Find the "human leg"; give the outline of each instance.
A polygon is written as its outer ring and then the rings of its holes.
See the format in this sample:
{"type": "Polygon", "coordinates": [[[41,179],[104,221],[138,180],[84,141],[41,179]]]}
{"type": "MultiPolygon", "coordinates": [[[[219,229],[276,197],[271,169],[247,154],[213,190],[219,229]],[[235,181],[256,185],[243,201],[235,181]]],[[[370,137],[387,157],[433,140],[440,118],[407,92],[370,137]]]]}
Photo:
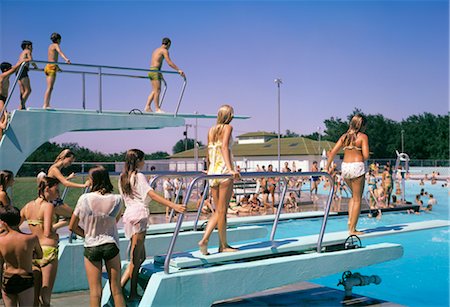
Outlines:
{"type": "Polygon", "coordinates": [[[85,257],[84,260],[87,278],[88,279],[90,298],[90,307],[96,306],[100,307],[101,301],[102,287],[101,283],[102,261],[94,261],[92,262],[85,257]]]}
{"type": "Polygon", "coordinates": [[[219,191],[219,187],[215,186],[210,188],[212,197],[213,197],[214,203],[216,204],[216,208],[214,212],[208,222],[203,237],[198,243],[201,253],[205,255],[208,255],[207,247],[209,240],[211,234],[216,227],[217,226],[218,214],[217,202],[216,201],[218,198],[219,191]]]}
{"type": "Polygon", "coordinates": [[[144,245],[145,237],[146,232],[142,232],[133,235],[131,239],[130,262],[127,268],[122,277],[121,284],[122,288],[130,278],[131,279],[130,292],[130,299],[134,299],[137,298],[137,288],[138,272],[141,265],[145,258],[145,249],[144,245]]]}
{"type": "Polygon", "coordinates": [[[28,77],[25,77],[20,80],[19,79],[19,84],[21,91],[21,104],[19,110],[23,110],[26,109],[26,102],[31,93],[31,86],[30,81],[28,77]]]}
{"type": "Polygon", "coordinates": [[[56,78],[56,74],[49,74],[51,75],[47,75],[46,80],[47,84],[47,88],[44,97],[44,101],[43,108],[45,109],[50,107],[50,102],[51,96],[56,78]]]}
{"type": "Polygon", "coordinates": [[[34,287],[31,287],[21,292],[16,296],[18,296],[18,300],[19,306],[32,306],[34,298],[34,287]]]}
{"type": "Polygon", "coordinates": [[[152,112],[151,105],[152,101],[155,101],[155,106],[156,110],[159,110],[159,96],[161,84],[161,81],[157,79],[152,79],[151,82],[152,87],[152,91],[148,97],[147,102],[145,107],[145,111],[148,112],[152,112]]]}
{"type": "MultiPolygon", "coordinates": [[[[227,210],[232,195],[233,189],[233,180],[226,180],[219,184],[219,188],[218,199],[214,201],[217,205],[217,225],[219,240],[219,252],[230,252],[237,251],[237,249],[232,248],[228,245],[226,233],[227,229],[227,210]]],[[[214,193],[213,196],[214,199],[214,193]]]]}
{"type": "Polygon", "coordinates": [[[42,279],[41,298],[41,302],[42,306],[50,306],[51,296],[56,276],[58,265],[58,260],[56,257],[56,259],[52,261],[48,264],[41,268],[42,274],[42,279]]]}
{"type": "Polygon", "coordinates": [[[110,283],[110,290],[112,294],[115,306],[118,307],[125,306],[125,303],[121,286],[120,281],[121,265],[120,260],[120,256],[118,253],[115,257],[105,262],[106,267],[110,283]]]}
{"type": "Polygon", "coordinates": [[[361,205],[362,194],[364,189],[365,179],[363,174],[362,176],[355,178],[349,180],[352,192],[352,203],[351,208],[349,205],[349,235],[355,235],[362,234],[362,232],[357,231],[356,228],[360,213],[361,205]]]}
{"type": "Polygon", "coordinates": [[[5,307],[16,307],[17,305],[18,295],[16,294],[8,294],[4,291],[2,289],[2,296],[5,307]]]}

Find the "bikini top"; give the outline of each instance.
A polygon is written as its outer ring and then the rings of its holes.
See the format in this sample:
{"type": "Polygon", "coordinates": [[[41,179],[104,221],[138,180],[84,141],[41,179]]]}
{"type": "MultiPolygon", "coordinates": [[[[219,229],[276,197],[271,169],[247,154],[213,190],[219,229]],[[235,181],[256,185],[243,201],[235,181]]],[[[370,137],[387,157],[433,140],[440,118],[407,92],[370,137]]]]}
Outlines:
{"type": "MultiPolygon", "coordinates": [[[[27,219],[27,222],[28,224],[33,226],[42,225],[44,224],[44,220],[42,218],[40,219],[27,219]]],[[[36,202],[34,199],[34,203],[36,204],[36,202]]],[[[27,210],[28,212],[28,207],[27,210]]]]}
{"type": "Polygon", "coordinates": [[[350,146],[346,146],[342,149],[345,150],[349,150],[353,149],[357,150],[362,151],[362,149],[363,148],[352,145],[348,145],[350,146]]]}

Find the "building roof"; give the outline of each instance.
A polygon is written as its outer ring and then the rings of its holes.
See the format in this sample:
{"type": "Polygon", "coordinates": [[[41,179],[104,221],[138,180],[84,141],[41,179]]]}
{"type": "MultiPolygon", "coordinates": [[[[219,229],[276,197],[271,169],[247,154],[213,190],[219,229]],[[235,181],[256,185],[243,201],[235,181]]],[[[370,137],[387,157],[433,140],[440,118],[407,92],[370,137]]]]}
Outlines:
{"type": "Polygon", "coordinates": [[[263,131],[259,131],[255,132],[251,132],[239,135],[237,138],[256,137],[277,137],[277,134],[263,131]]]}
{"type": "MultiPolygon", "coordinates": [[[[310,155],[321,155],[324,148],[327,151],[332,149],[336,143],[328,141],[320,141],[320,147],[318,141],[302,137],[295,137],[291,138],[280,138],[280,155],[283,156],[310,155]]],[[[233,144],[232,148],[233,156],[238,157],[247,157],[270,156],[277,156],[278,152],[277,139],[272,139],[264,143],[256,144],[233,144]]],[[[194,150],[192,149],[185,151],[170,156],[170,158],[194,158],[194,150]]],[[[198,156],[201,158],[206,156],[206,146],[199,148],[198,156]]]]}

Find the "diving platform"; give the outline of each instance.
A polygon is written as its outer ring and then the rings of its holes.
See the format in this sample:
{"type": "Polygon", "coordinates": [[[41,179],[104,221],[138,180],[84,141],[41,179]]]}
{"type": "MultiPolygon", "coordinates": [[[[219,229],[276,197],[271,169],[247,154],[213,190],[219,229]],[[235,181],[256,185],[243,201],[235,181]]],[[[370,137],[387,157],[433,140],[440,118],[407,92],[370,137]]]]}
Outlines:
{"type": "MultiPolygon", "coordinates": [[[[239,245],[239,251],[231,253],[214,253],[208,256],[202,255],[197,251],[175,254],[170,263],[170,274],[165,273],[161,263],[164,259],[158,256],[145,261],[142,267],[139,279],[143,292],[143,297],[138,306],[184,306],[186,302],[193,306],[209,306],[215,302],[321,277],[397,259],[403,255],[403,248],[400,244],[384,243],[369,245],[358,248],[343,249],[335,251],[328,251],[325,247],[325,252],[317,253],[315,249],[318,239],[317,235],[288,238],[272,241],[264,241],[239,245]]],[[[408,223],[365,229],[360,238],[368,238],[450,226],[450,221],[436,220],[413,223],[408,223]]],[[[346,231],[325,234],[322,247],[342,245],[348,236],[346,231]]],[[[102,306],[111,306],[111,298],[108,282],[103,289],[102,306]]],[[[211,248],[210,252],[215,250],[211,248]]]]}
{"type": "MultiPolygon", "coordinates": [[[[166,127],[179,127],[185,125],[185,119],[190,118],[216,118],[216,115],[194,114],[148,113],[136,112],[104,111],[100,112],[95,110],[47,109],[30,108],[26,110],[14,110],[11,115],[7,128],[0,142],[0,169],[9,169],[15,174],[29,155],[35,151],[38,147],[52,138],[67,132],[96,131],[123,130],[137,130],[158,129],[166,127]]],[[[237,116],[234,118],[243,119],[249,118],[246,116],[237,116]]]]}

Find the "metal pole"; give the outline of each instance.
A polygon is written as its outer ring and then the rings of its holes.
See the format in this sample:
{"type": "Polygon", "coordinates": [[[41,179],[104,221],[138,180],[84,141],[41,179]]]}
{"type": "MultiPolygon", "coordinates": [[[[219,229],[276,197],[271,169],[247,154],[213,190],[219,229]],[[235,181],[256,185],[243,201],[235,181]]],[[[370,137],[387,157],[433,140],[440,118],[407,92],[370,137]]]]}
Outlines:
{"type": "Polygon", "coordinates": [[[318,134],[319,150],[319,155],[323,154],[321,152],[321,127],[318,127],[318,134]]]}
{"type": "Polygon", "coordinates": [[[86,102],[85,85],[85,73],[82,73],[82,106],[85,111],[86,108],[86,102]]]}
{"type": "MultiPolygon", "coordinates": [[[[195,121],[195,138],[194,149],[195,167],[195,171],[198,171],[198,146],[197,142],[198,136],[198,118],[196,118],[195,121]]],[[[198,114],[197,110],[196,112],[195,110],[195,114],[198,114]]]]}
{"type": "Polygon", "coordinates": [[[99,67],[99,72],[98,70],[99,78],[99,112],[102,113],[102,69],[103,68],[99,67]]]}
{"type": "Polygon", "coordinates": [[[278,170],[276,171],[280,172],[281,170],[280,151],[280,143],[281,133],[280,124],[281,120],[280,115],[280,85],[282,84],[282,80],[279,78],[278,78],[273,81],[277,84],[278,90],[278,137],[277,148],[278,166],[278,170]]]}
{"type": "Polygon", "coordinates": [[[404,153],[404,131],[402,128],[401,133],[401,152],[404,153]]]}

